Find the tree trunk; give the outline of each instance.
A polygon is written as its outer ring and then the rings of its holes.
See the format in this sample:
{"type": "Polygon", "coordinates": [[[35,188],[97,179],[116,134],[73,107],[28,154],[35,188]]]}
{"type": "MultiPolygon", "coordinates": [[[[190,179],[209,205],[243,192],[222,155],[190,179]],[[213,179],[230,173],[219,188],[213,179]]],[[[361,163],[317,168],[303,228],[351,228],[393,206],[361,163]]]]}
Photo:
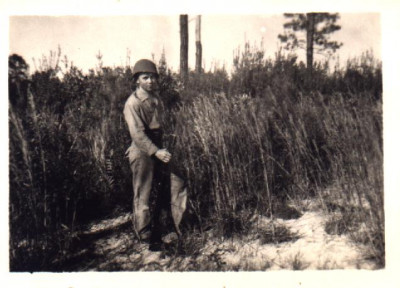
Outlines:
{"type": "Polygon", "coordinates": [[[199,75],[202,71],[202,53],[201,34],[201,17],[199,14],[196,18],[196,71],[199,75]]]}
{"type": "Polygon", "coordinates": [[[181,41],[180,52],[180,75],[184,82],[185,83],[187,82],[188,78],[188,25],[188,15],[180,15],[180,37],[181,41]]]}
{"type": "Polygon", "coordinates": [[[315,23],[315,14],[313,13],[307,13],[307,62],[307,69],[310,75],[312,74],[313,66],[313,45],[314,41],[315,23]]]}

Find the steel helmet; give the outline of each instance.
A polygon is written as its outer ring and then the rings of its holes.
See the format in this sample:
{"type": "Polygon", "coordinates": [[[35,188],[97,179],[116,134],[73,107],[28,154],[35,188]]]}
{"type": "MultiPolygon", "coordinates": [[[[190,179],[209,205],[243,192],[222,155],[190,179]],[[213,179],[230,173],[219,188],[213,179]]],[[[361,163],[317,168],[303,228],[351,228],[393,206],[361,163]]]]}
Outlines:
{"type": "Polygon", "coordinates": [[[147,59],[141,59],[136,62],[133,68],[133,77],[136,77],[138,73],[153,73],[157,75],[157,76],[159,75],[155,64],[151,61],[147,59]]]}

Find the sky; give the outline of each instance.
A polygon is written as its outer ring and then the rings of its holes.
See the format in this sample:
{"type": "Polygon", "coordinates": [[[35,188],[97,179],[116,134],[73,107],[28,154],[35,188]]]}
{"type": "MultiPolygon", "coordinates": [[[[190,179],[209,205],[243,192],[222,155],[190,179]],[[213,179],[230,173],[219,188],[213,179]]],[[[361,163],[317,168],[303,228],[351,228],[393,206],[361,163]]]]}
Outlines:
{"type": "MultiPolygon", "coordinates": [[[[164,49],[168,65],[176,72],[179,67],[180,37],[179,32],[179,14],[157,16],[143,15],[98,16],[11,16],[9,22],[9,54],[15,53],[23,56],[30,66],[32,73],[39,65],[39,61],[43,55],[49,56],[50,51],[56,51],[60,46],[62,55],[66,55],[76,66],[86,72],[91,68],[95,68],[98,63],[96,56],[100,51],[103,56],[102,60],[104,66],[118,66],[128,64],[133,65],[135,61],[141,58],[159,59],[164,49]],[[131,61],[126,61],[129,54],[131,61]]],[[[203,14],[201,24],[201,34],[203,50],[203,67],[207,71],[211,68],[224,65],[230,71],[233,60],[233,53],[247,41],[253,45],[261,46],[261,39],[268,58],[273,56],[278,51],[280,44],[278,34],[283,32],[283,23],[286,21],[282,14],[247,15],[235,14],[203,14]]],[[[343,43],[337,54],[342,65],[350,57],[360,56],[362,52],[372,49],[376,57],[380,59],[381,53],[381,30],[379,13],[341,13],[338,23],[342,26],[341,30],[330,35],[330,39],[343,43]]],[[[193,69],[195,65],[195,15],[189,15],[189,66],[193,69]]],[[[305,50],[298,50],[299,59],[304,61],[305,50]]]]}

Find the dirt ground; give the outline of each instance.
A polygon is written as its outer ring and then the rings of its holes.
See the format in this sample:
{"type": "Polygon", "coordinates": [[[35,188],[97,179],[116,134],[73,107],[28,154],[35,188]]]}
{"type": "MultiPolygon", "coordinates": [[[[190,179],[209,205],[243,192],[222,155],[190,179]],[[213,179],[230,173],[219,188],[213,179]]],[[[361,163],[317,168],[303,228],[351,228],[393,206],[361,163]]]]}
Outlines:
{"type": "Polygon", "coordinates": [[[367,247],[352,242],[347,235],[331,235],[326,233],[325,224],[330,218],[325,212],[309,209],[294,219],[272,219],[262,216],[256,217],[251,224],[253,228],[246,237],[233,237],[226,239],[219,237],[203,237],[206,233],[191,236],[181,241],[173,241],[163,247],[162,251],[153,252],[149,250],[148,244],[143,244],[135,240],[131,227],[130,214],[125,212],[118,217],[92,224],[79,237],[79,249],[70,257],[65,270],[72,271],[257,271],[280,270],[296,270],[365,269],[377,269],[376,264],[365,257],[367,247]],[[268,237],[272,232],[276,236],[281,233],[282,237],[274,237],[279,241],[269,241],[268,237]]]}

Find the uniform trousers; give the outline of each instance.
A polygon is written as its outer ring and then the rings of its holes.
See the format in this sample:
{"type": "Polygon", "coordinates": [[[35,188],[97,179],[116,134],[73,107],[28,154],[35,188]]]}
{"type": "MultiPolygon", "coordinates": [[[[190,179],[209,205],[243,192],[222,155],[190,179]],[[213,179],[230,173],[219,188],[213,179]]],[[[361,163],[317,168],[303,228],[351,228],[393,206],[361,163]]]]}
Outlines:
{"type": "Polygon", "coordinates": [[[166,211],[168,216],[172,219],[176,234],[181,235],[179,225],[186,209],[187,189],[185,181],[175,173],[173,173],[170,165],[164,163],[154,156],[150,156],[142,151],[132,147],[128,150],[129,156],[130,166],[132,173],[133,195],[133,224],[136,235],[142,240],[158,241],[161,239],[161,235],[163,228],[160,220],[162,211],[166,211]]]}

